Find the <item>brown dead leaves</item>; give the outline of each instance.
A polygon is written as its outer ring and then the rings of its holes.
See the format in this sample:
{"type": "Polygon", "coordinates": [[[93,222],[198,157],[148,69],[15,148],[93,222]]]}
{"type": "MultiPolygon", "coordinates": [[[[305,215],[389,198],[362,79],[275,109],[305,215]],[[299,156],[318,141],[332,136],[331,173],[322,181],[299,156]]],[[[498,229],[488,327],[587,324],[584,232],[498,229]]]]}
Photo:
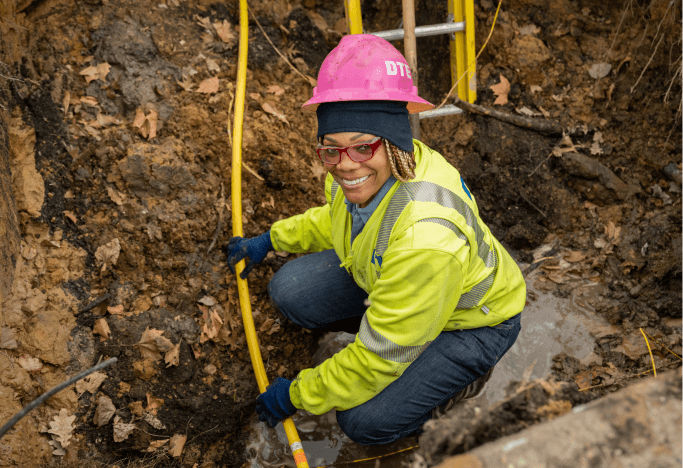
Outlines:
{"type": "Polygon", "coordinates": [[[216,94],[219,90],[219,77],[212,77],[201,81],[196,91],[196,92],[204,94],[216,94]]]}
{"type": "Polygon", "coordinates": [[[53,417],[49,424],[49,429],[46,431],[53,436],[50,442],[54,449],[53,453],[56,455],[65,455],[64,448],[69,445],[73,435],[75,415],[69,415],[69,413],[66,409],[62,408],[59,413],[53,417]]]}
{"type": "Polygon", "coordinates": [[[132,423],[125,423],[117,414],[114,418],[113,429],[113,438],[116,443],[121,442],[127,439],[130,435],[138,427],[132,423]]]}
{"type": "Polygon", "coordinates": [[[97,402],[97,406],[93,418],[93,422],[99,427],[100,427],[108,423],[115,414],[116,409],[111,399],[105,395],[99,395],[97,402]]]}
{"type": "Polygon", "coordinates": [[[80,380],[76,384],[76,391],[79,396],[87,391],[94,395],[97,390],[107,377],[107,374],[100,372],[94,372],[80,380]]]}
{"type": "Polygon", "coordinates": [[[143,137],[149,140],[155,138],[157,133],[158,119],[158,114],[156,110],[150,109],[146,114],[143,109],[138,107],[136,110],[136,114],[132,125],[136,128],[143,137]]]}
{"type": "Polygon", "coordinates": [[[166,363],[166,367],[175,366],[179,365],[179,354],[180,342],[174,345],[169,339],[163,336],[164,331],[162,330],[147,328],[142,334],[140,341],[136,344],[142,356],[143,360],[155,362],[163,358],[166,363]]]}
{"type": "Polygon", "coordinates": [[[286,124],[289,125],[289,123],[285,115],[277,109],[274,105],[267,102],[264,102],[261,106],[264,111],[269,114],[275,117],[286,124]]]}
{"type": "Polygon", "coordinates": [[[105,81],[106,77],[110,71],[111,67],[107,62],[104,62],[94,66],[90,66],[80,71],[79,74],[85,77],[86,83],[90,83],[91,81],[98,80],[105,81]]]}
{"type": "Polygon", "coordinates": [[[510,84],[508,80],[501,74],[499,76],[500,80],[499,83],[490,86],[489,88],[493,91],[496,96],[496,98],[493,104],[496,105],[504,105],[508,103],[508,95],[510,91],[510,84]]]}
{"type": "Polygon", "coordinates": [[[236,34],[232,25],[228,20],[224,20],[221,22],[214,22],[213,26],[218,36],[222,42],[229,44],[236,42],[236,34]]]}
{"type": "Polygon", "coordinates": [[[102,273],[110,266],[116,265],[121,249],[120,241],[117,237],[111,241],[98,247],[95,253],[95,259],[100,266],[102,273]]]}
{"type": "Polygon", "coordinates": [[[174,457],[178,458],[181,454],[187,439],[186,435],[177,434],[172,436],[169,442],[169,454],[174,457]]]}
{"type": "Polygon", "coordinates": [[[204,296],[198,302],[198,307],[202,313],[200,344],[210,341],[228,345],[233,349],[237,348],[236,337],[233,331],[235,326],[230,317],[219,303],[211,296],[204,296]],[[226,324],[226,317],[228,321],[226,324]]]}
{"type": "Polygon", "coordinates": [[[93,327],[93,334],[101,336],[101,341],[105,341],[105,340],[109,339],[111,332],[110,328],[105,318],[100,318],[96,320],[96,321],[93,327]]]}

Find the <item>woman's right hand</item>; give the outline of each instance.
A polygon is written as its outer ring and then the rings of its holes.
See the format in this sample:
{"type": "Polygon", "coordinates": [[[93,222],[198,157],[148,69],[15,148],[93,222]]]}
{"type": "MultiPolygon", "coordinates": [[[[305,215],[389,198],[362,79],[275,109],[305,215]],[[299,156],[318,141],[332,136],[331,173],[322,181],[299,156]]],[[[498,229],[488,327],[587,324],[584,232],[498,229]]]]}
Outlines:
{"type": "Polygon", "coordinates": [[[235,272],[235,266],[238,262],[247,257],[249,259],[244,269],[241,273],[241,278],[245,279],[255,265],[263,261],[269,251],[274,249],[270,237],[270,231],[267,232],[257,237],[249,238],[245,238],[237,236],[230,239],[229,243],[222,248],[227,257],[228,266],[234,275],[235,272]]]}

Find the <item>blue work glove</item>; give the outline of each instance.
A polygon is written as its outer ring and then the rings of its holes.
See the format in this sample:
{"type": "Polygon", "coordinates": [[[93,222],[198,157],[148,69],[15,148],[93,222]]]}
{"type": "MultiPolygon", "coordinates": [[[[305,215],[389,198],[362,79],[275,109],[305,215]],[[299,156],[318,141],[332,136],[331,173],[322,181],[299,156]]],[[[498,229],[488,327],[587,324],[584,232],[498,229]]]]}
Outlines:
{"type": "Polygon", "coordinates": [[[267,423],[270,427],[274,427],[281,421],[295,413],[296,409],[293,405],[289,396],[290,380],[278,377],[273,384],[269,385],[264,393],[260,394],[257,398],[256,405],[256,410],[258,415],[258,419],[267,423]]]}
{"type": "Polygon", "coordinates": [[[236,237],[231,238],[228,244],[222,248],[227,257],[228,265],[233,274],[235,273],[235,264],[246,257],[250,258],[240,276],[244,279],[256,264],[260,263],[266,256],[269,251],[273,250],[273,246],[270,237],[270,231],[267,232],[257,237],[250,238],[236,237]]]}

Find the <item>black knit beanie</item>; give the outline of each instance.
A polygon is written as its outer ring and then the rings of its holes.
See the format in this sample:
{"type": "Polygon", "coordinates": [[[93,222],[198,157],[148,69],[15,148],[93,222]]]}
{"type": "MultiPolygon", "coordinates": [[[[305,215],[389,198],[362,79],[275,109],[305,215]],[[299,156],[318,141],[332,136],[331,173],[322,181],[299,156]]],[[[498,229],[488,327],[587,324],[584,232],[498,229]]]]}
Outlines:
{"type": "Polygon", "coordinates": [[[371,134],[384,138],[402,150],[409,152],[413,151],[412,135],[406,103],[399,101],[341,101],[320,104],[316,110],[318,121],[318,130],[317,134],[319,138],[329,134],[340,132],[359,132],[371,134]]]}

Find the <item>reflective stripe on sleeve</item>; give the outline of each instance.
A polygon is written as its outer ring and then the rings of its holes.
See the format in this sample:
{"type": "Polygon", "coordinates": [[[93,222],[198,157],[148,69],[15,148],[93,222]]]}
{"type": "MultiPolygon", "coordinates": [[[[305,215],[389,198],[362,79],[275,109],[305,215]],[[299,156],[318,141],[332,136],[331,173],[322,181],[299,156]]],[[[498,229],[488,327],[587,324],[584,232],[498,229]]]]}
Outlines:
{"type": "Polygon", "coordinates": [[[411,346],[403,346],[395,343],[372,328],[368,322],[366,313],[362,319],[358,334],[358,337],[365,347],[383,359],[394,362],[401,363],[411,363],[418,357],[431,342],[431,341],[421,345],[411,346]]]}

